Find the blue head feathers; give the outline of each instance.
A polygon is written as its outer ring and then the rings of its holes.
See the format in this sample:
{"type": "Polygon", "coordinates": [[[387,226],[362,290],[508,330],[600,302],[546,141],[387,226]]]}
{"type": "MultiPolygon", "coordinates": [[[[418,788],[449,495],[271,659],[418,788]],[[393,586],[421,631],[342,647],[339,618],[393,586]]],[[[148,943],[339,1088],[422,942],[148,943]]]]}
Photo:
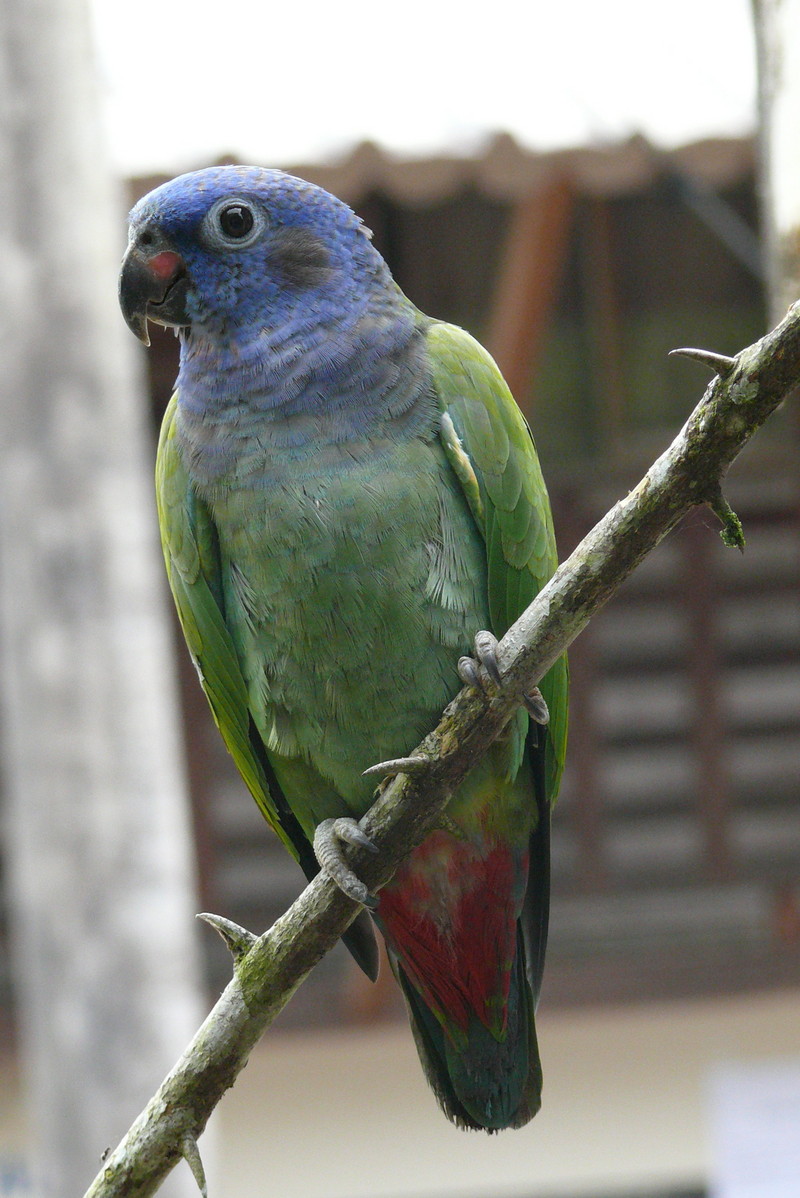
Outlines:
{"type": "Polygon", "coordinates": [[[276,170],[231,166],[206,169],[178,177],[145,196],[131,211],[129,244],[120,279],[120,303],[130,327],[145,341],[148,319],[183,331],[178,384],[180,427],[187,440],[195,429],[193,456],[209,455],[210,427],[227,454],[235,434],[266,436],[264,421],[269,415],[271,436],[284,438],[311,435],[339,440],[359,435],[418,403],[428,387],[420,333],[422,317],[398,289],[360,220],[346,204],[314,185],[276,170]]]}
{"type": "MultiPolygon", "coordinates": [[[[178,255],[184,286],[186,323],[203,327],[207,333],[235,339],[237,330],[247,335],[250,325],[281,325],[302,311],[305,323],[317,316],[324,320],[361,306],[374,286],[383,289],[392,284],[384,263],[370,243],[368,231],[348,206],[319,187],[276,170],[227,165],[185,174],[159,187],[139,201],[130,214],[131,244],[152,261],[162,251],[178,255]]],[[[148,318],[159,320],[159,303],[150,303],[148,318]]],[[[165,319],[163,323],[180,324],[178,319],[165,319]]]]}

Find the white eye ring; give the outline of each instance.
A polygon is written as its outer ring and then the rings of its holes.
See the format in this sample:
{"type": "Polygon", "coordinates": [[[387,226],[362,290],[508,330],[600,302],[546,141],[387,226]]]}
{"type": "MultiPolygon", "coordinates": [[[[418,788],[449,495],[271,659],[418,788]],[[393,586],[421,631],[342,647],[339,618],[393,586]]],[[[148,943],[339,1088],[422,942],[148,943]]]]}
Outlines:
{"type": "Polygon", "coordinates": [[[212,248],[242,249],[252,245],[261,235],[267,223],[262,209],[246,198],[233,195],[219,200],[211,207],[203,219],[201,230],[202,237],[212,248]],[[234,231],[238,222],[242,228],[241,233],[234,231]],[[225,227],[226,222],[230,228],[225,227]]]}

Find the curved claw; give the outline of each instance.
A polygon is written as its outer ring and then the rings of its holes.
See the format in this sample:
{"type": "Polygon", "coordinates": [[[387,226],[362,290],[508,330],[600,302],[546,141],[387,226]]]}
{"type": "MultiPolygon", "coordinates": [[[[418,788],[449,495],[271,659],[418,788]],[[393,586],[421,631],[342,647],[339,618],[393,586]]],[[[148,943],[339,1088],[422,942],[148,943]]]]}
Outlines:
{"type": "Polygon", "coordinates": [[[550,718],[548,706],[538,687],[532,690],[530,694],[523,695],[523,702],[525,707],[535,722],[541,725],[548,725],[550,718]]]}
{"type": "MultiPolygon", "coordinates": [[[[504,685],[497,659],[498,640],[491,631],[481,630],[475,634],[474,644],[476,660],[465,655],[459,659],[457,669],[461,681],[486,693],[486,683],[479,667],[482,667],[491,682],[498,690],[502,690],[504,685]]],[[[547,725],[550,717],[547,705],[538,687],[532,690],[530,694],[523,694],[522,702],[536,724],[547,725]]]]}
{"type": "Polygon", "coordinates": [[[492,681],[499,688],[503,685],[497,659],[498,640],[490,631],[482,630],[475,634],[474,644],[476,657],[487,673],[492,681]]]}
{"type": "Polygon", "coordinates": [[[354,818],[347,817],[323,820],[316,828],[313,845],[315,856],[321,868],[350,899],[371,909],[377,908],[378,901],[348,865],[344,859],[341,847],[342,842],[364,848],[373,853],[379,852],[376,845],[367,837],[354,818]]]}
{"type": "Polygon", "coordinates": [[[502,688],[502,680],[497,659],[498,640],[489,630],[481,630],[476,633],[474,640],[475,657],[463,656],[458,660],[457,669],[461,681],[476,688],[486,694],[486,680],[481,673],[480,666],[484,670],[490,682],[498,689],[502,688]]]}
{"type": "Polygon", "coordinates": [[[466,685],[472,686],[478,690],[482,690],[482,686],[476,663],[470,656],[463,656],[459,658],[457,665],[457,670],[460,680],[466,685]]]}

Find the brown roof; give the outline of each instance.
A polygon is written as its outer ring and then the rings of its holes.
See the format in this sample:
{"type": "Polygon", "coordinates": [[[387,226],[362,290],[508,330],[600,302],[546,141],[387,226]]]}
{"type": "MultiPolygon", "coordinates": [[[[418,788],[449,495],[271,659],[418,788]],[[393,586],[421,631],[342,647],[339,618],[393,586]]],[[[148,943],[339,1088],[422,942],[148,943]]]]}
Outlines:
{"type": "MultiPolygon", "coordinates": [[[[337,163],[290,164],[287,169],[326,188],[351,203],[357,203],[366,195],[377,190],[408,205],[433,203],[468,187],[496,199],[513,201],[532,194],[555,175],[567,177],[578,192],[608,196],[647,189],[665,169],[678,169],[717,189],[729,186],[754,172],[755,148],[751,138],[711,138],[664,152],[639,135],[621,143],[539,152],[522,147],[509,134],[497,134],[481,152],[471,156],[440,156],[415,159],[397,157],[371,142],[361,143],[337,163]]],[[[134,193],[139,196],[162,181],[163,177],[133,180],[134,193]]],[[[235,161],[230,156],[220,161],[235,161]]]]}

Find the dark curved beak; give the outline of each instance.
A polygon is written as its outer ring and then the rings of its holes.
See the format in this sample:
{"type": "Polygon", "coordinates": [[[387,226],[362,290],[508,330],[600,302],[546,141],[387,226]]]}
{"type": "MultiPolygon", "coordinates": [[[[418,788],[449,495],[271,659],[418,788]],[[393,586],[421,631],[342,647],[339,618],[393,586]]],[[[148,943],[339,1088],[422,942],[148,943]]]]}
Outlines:
{"type": "Polygon", "coordinates": [[[150,235],[145,248],[137,238],[132,240],[124,256],[119,279],[119,302],[125,320],[134,335],[146,345],[150,344],[147,320],[173,327],[187,327],[190,323],[186,305],[188,281],[184,262],[180,255],[150,235]]]}

